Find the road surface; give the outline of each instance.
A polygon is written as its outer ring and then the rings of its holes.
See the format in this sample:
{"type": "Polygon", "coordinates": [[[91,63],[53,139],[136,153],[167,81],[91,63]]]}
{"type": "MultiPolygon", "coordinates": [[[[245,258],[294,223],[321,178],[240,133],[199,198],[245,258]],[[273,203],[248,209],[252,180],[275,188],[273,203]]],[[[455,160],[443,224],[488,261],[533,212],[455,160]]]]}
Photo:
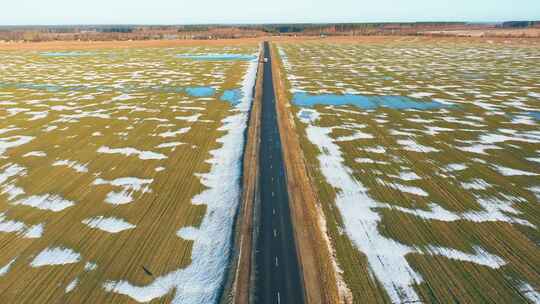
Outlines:
{"type": "Polygon", "coordinates": [[[303,303],[303,291],[300,274],[289,207],[289,201],[285,176],[277,118],[269,46],[265,41],[264,46],[265,56],[269,59],[264,65],[261,130],[260,155],[259,162],[261,206],[260,226],[256,249],[256,261],[257,275],[256,283],[256,303],[286,304],[284,303],[299,304],[303,303]]]}

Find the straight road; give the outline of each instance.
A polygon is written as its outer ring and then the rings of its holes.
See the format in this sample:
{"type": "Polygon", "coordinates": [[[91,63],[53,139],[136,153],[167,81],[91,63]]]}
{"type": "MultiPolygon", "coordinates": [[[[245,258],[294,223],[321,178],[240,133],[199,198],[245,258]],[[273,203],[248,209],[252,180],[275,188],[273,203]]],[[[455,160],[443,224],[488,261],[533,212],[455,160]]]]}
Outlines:
{"type": "Polygon", "coordinates": [[[303,289],[300,277],[300,270],[298,262],[290,213],[287,187],[277,118],[269,45],[265,41],[264,46],[264,53],[268,60],[264,65],[260,153],[259,164],[261,200],[261,211],[259,233],[257,241],[256,264],[257,273],[256,280],[256,303],[286,304],[284,303],[299,304],[304,303],[303,289]]]}

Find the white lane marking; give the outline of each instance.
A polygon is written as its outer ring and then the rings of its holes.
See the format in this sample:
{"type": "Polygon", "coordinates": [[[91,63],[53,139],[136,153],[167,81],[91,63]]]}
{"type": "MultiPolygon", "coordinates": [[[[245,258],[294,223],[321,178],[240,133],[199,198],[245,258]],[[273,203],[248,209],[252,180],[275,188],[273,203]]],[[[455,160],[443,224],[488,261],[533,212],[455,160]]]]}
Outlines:
{"type": "Polygon", "coordinates": [[[276,255],[275,260],[275,266],[278,267],[279,265],[278,261],[278,257],[276,255]]]}
{"type": "Polygon", "coordinates": [[[273,215],[275,215],[275,209],[273,209],[273,215]]]}
{"type": "Polygon", "coordinates": [[[276,196],[275,195],[275,194],[272,190],[272,197],[276,196]]]}
{"type": "Polygon", "coordinates": [[[280,294],[278,290],[277,295],[277,300],[278,304],[280,304],[280,294]]]}
{"type": "Polygon", "coordinates": [[[277,237],[277,233],[276,229],[273,229],[274,238],[275,237],[277,237]]]}

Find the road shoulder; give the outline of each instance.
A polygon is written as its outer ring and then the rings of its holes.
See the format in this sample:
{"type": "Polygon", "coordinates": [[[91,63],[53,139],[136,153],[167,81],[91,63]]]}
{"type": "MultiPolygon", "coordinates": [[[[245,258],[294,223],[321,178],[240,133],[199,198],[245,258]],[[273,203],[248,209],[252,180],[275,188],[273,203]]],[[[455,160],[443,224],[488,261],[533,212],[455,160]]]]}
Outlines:
{"type": "MultiPolygon", "coordinates": [[[[264,64],[259,60],[256,80],[246,136],[246,143],[244,149],[242,183],[242,192],[241,203],[236,222],[234,237],[234,246],[230,272],[229,277],[225,286],[225,291],[220,302],[225,303],[248,304],[253,297],[254,287],[254,271],[255,267],[254,263],[255,253],[253,249],[256,233],[255,212],[259,196],[258,183],[259,169],[258,165],[259,161],[259,143],[261,119],[262,97],[262,87],[264,68],[264,64]]],[[[261,45],[260,49],[261,55],[264,50],[261,45]]]]}
{"type": "Polygon", "coordinates": [[[324,231],[320,221],[320,210],[316,192],[313,188],[309,178],[294,121],[289,109],[290,105],[283,80],[286,76],[282,74],[280,57],[271,44],[272,68],[274,82],[279,130],[281,139],[290,203],[291,215],[293,222],[296,246],[305,290],[305,298],[307,303],[340,303],[336,279],[336,274],[332,264],[331,254],[325,239],[324,231]]]}

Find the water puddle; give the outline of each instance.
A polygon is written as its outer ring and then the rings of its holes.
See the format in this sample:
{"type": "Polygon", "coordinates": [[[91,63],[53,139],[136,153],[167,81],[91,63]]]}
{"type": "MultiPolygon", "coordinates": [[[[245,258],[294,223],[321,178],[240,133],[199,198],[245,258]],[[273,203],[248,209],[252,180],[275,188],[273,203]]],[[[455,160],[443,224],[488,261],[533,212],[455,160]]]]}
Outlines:
{"type": "Polygon", "coordinates": [[[35,90],[53,92],[66,92],[81,91],[96,92],[94,91],[104,92],[119,91],[126,94],[133,93],[158,92],[161,93],[182,93],[184,92],[190,96],[195,97],[210,97],[214,95],[216,91],[214,87],[208,86],[185,87],[169,86],[154,86],[156,85],[148,86],[140,85],[138,86],[127,84],[120,87],[116,86],[98,85],[61,85],[41,83],[18,83],[0,82],[0,89],[8,88],[35,90]]]}
{"type": "Polygon", "coordinates": [[[257,57],[253,55],[241,54],[181,54],[176,56],[177,58],[197,60],[200,61],[229,61],[233,60],[248,61],[255,60],[257,57]]]}
{"type": "Polygon", "coordinates": [[[540,111],[531,111],[527,113],[529,115],[537,120],[540,120],[540,111]]]}
{"type": "Polygon", "coordinates": [[[243,94],[241,89],[235,89],[231,90],[225,90],[223,94],[220,98],[220,100],[228,102],[232,104],[232,105],[236,105],[240,103],[242,98],[243,98],[243,94]]]}
{"type": "Polygon", "coordinates": [[[44,52],[40,53],[41,56],[50,57],[70,57],[89,56],[93,55],[96,53],[90,52],[80,52],[74,51],[72,52],[44,52]]]}
{"type": "Polygon", "coordinates": [[[422,101],[403,96],[373,96],[349,94],[325,94],[313,95],[303,92],[296,92],[293,97],[293,103],[298,106],[309,107],[317,105],[352,105],[364,109],[374,109],[380,107],[384,107],[401,110],[410,109],[426,110],[446,107],[450,106],[440,102],[432,101],[422,101]]]}
{"type": "Polygon", "coordinates": [[[50,92],[58,92],[62,90],[63,90],[63,86],[56,85],[52,84],[46,84],[24,83],[18,83],[14,84],[6,83],[0,83],[0,88],[5,88],[14,87],[18,89],[42,90],[44,90],[50,92]]]}
{"type": "Polygon", "coordinates": [[[185,90],[187,94],[193,97],[208,97],[213,96],[215,92],[215,88],[207,86],[203,86],[199,87],[187,87],[185,90]]]}

